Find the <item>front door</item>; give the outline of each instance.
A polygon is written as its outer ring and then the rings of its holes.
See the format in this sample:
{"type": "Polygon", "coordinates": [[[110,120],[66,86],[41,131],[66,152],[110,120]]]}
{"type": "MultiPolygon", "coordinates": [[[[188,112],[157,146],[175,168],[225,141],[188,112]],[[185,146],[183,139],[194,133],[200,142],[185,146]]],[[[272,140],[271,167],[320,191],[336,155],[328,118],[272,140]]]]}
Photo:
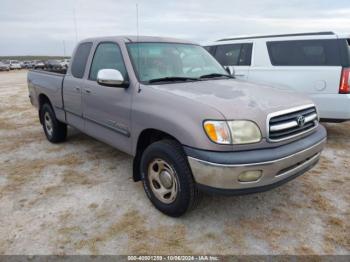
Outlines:
{"type": "Polygon", "coordinates": [[[85,120],[85,129],[88,134],[116,147],[125,152],[129,152],[131,144],[130,132],[131,94],[131,88],[113,87],[103,86],[97,83],[97,75],[100,69],[116,69],[120,71],[126,81],[128,78],[123,58],[118,44],[110,42],[102,42],[97,47],[92,62],[88,78],[82,92],[83,96],[83,116],[85,120]]]}

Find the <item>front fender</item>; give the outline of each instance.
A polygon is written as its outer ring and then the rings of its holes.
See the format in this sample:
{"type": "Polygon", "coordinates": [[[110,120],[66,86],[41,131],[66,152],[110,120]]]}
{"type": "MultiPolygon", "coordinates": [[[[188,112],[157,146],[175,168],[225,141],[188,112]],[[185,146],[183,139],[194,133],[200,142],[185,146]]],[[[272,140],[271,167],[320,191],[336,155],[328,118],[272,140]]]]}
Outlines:
{"type": "Polygon", "coordinates": [[[132,108],[132,152],[134,156],[136,154],[138,138],[143,130],[148,129],[155,129],[161,131],[170,135],[177,139],[181,144],[191,147],[205,150],[226,151],[232,150],[232,145],[219,145],[212,142],[207,137],[203,128],[203,120],[210,119],[224,120],[223,115],[218,111],[212,107],[187,98],[181,97],[171,94],[150,88],[144,87],[141,92],[135,95],[132,108]]]}

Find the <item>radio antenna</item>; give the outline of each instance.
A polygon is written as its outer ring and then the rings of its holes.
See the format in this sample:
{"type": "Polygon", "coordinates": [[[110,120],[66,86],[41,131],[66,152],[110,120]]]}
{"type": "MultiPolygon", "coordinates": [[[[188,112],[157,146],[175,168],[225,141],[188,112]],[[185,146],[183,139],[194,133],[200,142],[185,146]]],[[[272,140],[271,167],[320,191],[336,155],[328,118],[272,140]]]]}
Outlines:
{"type": "Polygon", "coordinates": [[[63,40],[63,54],[65,58],[66,56],[66,49],[65,40],[63,40]]]}
{"type": "Polygon", "coordinates": [[[77,22],[75,8],[73,8],[73,16],[74,24],[75,32],[76,44],[78,41],[78,33],[77,22]]]}
{"type": "Polygon", "coordinates": [[[136,3],[136,23],[137,37],[137,41],[139,41],[139,14],[138,3],[136,3]]]}
{"type": "MultiPolygon", "coordinates": [[[[141,73],[140,70],[141,72],[140,63],[140,50],[139,43],[140,45],[139,38],[139,12],[138,3],[136,3],[136,25],[137,41],[137,53],[138,51],[137,58],[137,73],[139,74],[139,78],[141,73]]],[[[139,87],[138,92],[142,91],[141,90],[140,85],[139,83],[139,87]]]]}

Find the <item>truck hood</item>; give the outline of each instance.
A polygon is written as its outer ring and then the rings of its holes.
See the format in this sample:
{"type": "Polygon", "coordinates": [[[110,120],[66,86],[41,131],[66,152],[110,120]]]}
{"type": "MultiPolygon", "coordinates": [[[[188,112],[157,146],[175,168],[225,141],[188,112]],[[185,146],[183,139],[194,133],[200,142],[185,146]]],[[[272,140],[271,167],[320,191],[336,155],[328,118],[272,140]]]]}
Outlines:
{"type": "Polygon", "coordinates": [[[264,130],[266,126],[267,115],[271,113],[303,105],[313,104],[311,100],[303,96],[291,91],[285,89],[252,83],[246,81],[234,79],[225,79],[221,80],[215,80],[191,82],[157,85],[151,87],[178,96],[193,100],[194,102],[203,103],[214,108],[222,114],[224,118],[228,120],[247,119],[255,122],[264,130]]]}

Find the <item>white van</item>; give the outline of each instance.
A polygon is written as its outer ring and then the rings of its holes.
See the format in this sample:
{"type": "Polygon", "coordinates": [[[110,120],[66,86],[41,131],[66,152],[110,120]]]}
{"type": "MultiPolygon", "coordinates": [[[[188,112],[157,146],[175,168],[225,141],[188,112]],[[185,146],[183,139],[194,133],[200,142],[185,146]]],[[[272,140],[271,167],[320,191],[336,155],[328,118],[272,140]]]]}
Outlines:
{"type": "Polygon", "coordinates": [[[332,32],[318,32],[312,33],[237,37],[222,39],[204,46],[224,67],[228,67],[235,72],[235,77],[257,82],[262,83],[283,85],[296,91],[308,95],[317,105],[320,116],[324,121],[340,122],[350,120],[350,34],[344,35],[336,34],[332,32]]]}
{"type": "Polygon", "coordinates": [[[22,67],[19,61],[15,60],[11,60],[9,61],[10,67],[10,69],[13,70],[17,69],[21,69],[22,67]]]}

